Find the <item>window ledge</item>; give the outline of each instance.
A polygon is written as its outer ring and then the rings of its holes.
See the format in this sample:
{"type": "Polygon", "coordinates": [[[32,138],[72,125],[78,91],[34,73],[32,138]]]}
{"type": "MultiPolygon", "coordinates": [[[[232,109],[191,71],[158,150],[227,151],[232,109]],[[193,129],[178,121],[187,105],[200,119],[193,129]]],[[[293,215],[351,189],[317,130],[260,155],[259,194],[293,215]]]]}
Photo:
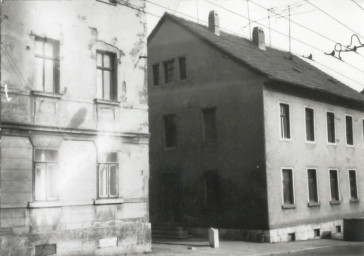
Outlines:
{"type": "Polygon", "coordinates": [[[119,106],[120,104],[120,102],[118,101],[113,101],[101,99],[96,99],[98,98],[94,99],[94,102],[98,104],[110,105],[115,106],[119,106]]]}
{"type": "Polygon", "coordinates": [[[295,209],[296,207],[296,205],[294,204],[284,204],[283,206],[282,204],[282,209],[295,209]]]}
{"type": "Polygon", "coordinates": [[[341,204],[341,201],[339,200],[331,200],[330,203],[330,205],[337,205],[341,204]]]}
{"type": "Polygon", "coordinates": [[[350,199],[350,201],[348,202],[353,203],[359,203],[359,199],[350,199]]]}
{"type": "Polygon", "coordinates": [[[307,206],[308,204],[308,207],[319,207],[321,205],[320,202],[308,202],[307,206]]]}
{"type": "Polygon", "coordinates": [[[31,95],[40,97],[44,97],[57,99],[61,99],[62,95],[63,94],[58,93],[46,92],[41,91],[31,90],[31,95]]]}
{"type": "Polygon", "coordinates": [[[38,202],[29,202],[28,204],[28,208],[45,208],[60,207],[62,206],[62,202],[58,201],[40,201],[38,202]]]}
{"type": "Polygon", "coordinates": [[[95,199],[94,202],[95,205],[112,204],[119,204],[124,203],[124,199],[122,198],[108,198],[106,199],[95,199]]]}

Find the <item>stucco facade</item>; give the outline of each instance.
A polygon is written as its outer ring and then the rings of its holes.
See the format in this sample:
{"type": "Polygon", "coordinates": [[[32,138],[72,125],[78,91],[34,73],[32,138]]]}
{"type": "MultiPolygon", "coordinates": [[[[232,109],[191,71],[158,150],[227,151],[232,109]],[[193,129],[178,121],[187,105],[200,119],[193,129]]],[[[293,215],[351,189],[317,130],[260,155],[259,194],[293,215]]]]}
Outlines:
{"type": "MultiPolygon", "coordinates": [[[[263,80],[256,72],[241,66],[222,52],[218,51],[173,22],[165,21],[148,45],[149,67],[148,71],[149,77],[151,147],[150,152],[151,174],[151,218],[155,224],[171,221],[178,225],[193,227],[198,226],[217,226],[227,228],[251,228],[268,229],[264,161],[263,97],[262,92],[263,80]],[[162,81],[160,85],[154,87],[152,79],[152,66],[158,62],[162,67],[164,60],[175,59],[185,55],[187,64],[187,79],[182,81],[177,78],[173,84],[166,84],[162,81]],[[204,206],[203,171],[215,171],[219,180],[220,198],[216,198],[216,207],[211,208],[204,206]],[[216,107],[217,140],[214,145],[207,145],[203,140],[202,109],[216,107]],[[164,144],[164,136],[163,115],[175,114],[177,127],[177,147],[167,149],[164,144]],[[173,184],[163,182],[163,175],[174,173],[173,184]],[[245,124],[252,129],[241,129],[245,124]],[[167,200],[168,207],[163,207],[167,200]],[[167,36],[173,33],[173,37],[167,36]]],[[[160,74],[163,80],[162,70],[160,74]]]]}
{"type": "Polygon", "coordinates": [[[363,100],[360,94],[346,87],[315,68],[289,53],[266,47],[264,43],[264,32],[260,29],[253,29],[253,42],[221,32],[216,27],[216,22],[206,27],[166,13],[148,39],[148,54],[149,58],[148,81],[150,100],[150,118],[151,144],[150,151],[151,173],[151,221],[154,226],[163,225],[182,226],[197,234],[204,234],[206,227],[220,228],[220,236],[240,239],[270,242],[311,239],[333,235],[342,235],[342,218],[362,215],[364,210],[360,199],[364,192],[361,184],[364,160],[363,127],[363,100]],[[211,145],[206,145],[204,139],[206,135],[204,109],[215,109],[216,141],[211,145]],[[282,120],[281,103],[289,107],[289,139],[281,138],[282,120]],[[206,171],[216,173],[214,187],[215,207],[205,206],[212,188],[206,185],[210,181],[204,177],[206,171]],[[306,135],[307,129],[305,107],[313,111],[314,142],[307,141],[306,135]],[[353,117],[353,145],[346,145],[346,114],[353,117]],[[327,112],[334,113],[335,143],[328,143],[328,127],[327,112]],[[173,115],[174,121],[174,147],[168,147],[165,138],[171,134],[166,117],[173,115]],[[331,198],[335,186],[331,185],[330,169],[338,172],[338,201],[331,198]],[[292,174],[292,188],[284,188],[286,180],[282,173],[287,168],[292,174]],[[181,68],[180,57],[186,60],[187,79],[181,79],[180,73],[185,71],[181,68]],[[304,86],[306,78],[321,84],[321,88],[304,86]],[[170,61],[174,60],[174,82],[166,82],[170,77],[170,61]],[[349,184],[349,170],[354,171],[356,180],[349,184]],[[317,190],[317,202],[310,200],[309,189],[313,198],[315,186],[317,190]],[[284,193],[293,193],[288,205],[284,198],[284,193]],[[342,94],[329,91],[331,85],[334,91],[343,89],[342,94]],[[308,170],[316,176],[308,178],[308,170]]]}
{"type": "Polygon", "coordinates": [[[145,2],[141,0],[119,1],[87,1],[5,1],[1,3],[1,158],[0,239],[2,255],[49,255],[55,252],[59,255],[117,255],[121,253],[150,251],[151,245],[148,202],[149,154],[149,143],[146,68],[146,39],[145,2]],[[53,56],[53,68],[47,69],[50,57],[42,58],[43,64],[39,64],[39,42],[44,45],[45,53],[53,56]],[[101,54],[113,57],[112,67],[101,69],[99,62],[101,54]],[[53,90],[46,87],[47,79],[54,79],[53,90]],[[42,76],[36,72],[43,72],[43,91],[37,87],[42,76]],[[107,72],[112,73],[112,82],[105,82],[107,72]],[[104,72],[100,83],[98,72],[104,72]],[[47,51],[47,47],[53,47],[52,54],[47,51]],[[102,92],[97,91],[101,83],[102,92]],[[104,96],[111,92],[110,98],[104,96]]]}

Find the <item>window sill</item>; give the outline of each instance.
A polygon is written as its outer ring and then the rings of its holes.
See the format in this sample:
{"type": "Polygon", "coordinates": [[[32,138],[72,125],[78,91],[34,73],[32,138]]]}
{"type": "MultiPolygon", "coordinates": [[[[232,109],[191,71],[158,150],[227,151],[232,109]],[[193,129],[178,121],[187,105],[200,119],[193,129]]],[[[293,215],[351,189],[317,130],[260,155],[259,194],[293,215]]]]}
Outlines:
{"type": "Polygon", "coordinates": [[[330,205],[337,205],[341,204],[341,201],[339,200],[331,200],[330,203],[330,205]]]}
{"type": "Polygon", "coordinates": [[[307,203],[308,207],[320,207],[321,203],[320,205],[320,202],[309,202],[307,203]]]}
{"type": "Polygon", "coordinates": [[[350,199],[350,201],[348,202],[353,203],[359,203],[359,199],[350,199]]]}
{"type": "Polygon", "coordinates": [[[40,97],[44,97],[57,99],[61,99],[62,95],[63,94],[49,92],[45,92],[41,91],[31,90],[31,95],[40,97]]]}
{"type": "Polygon", "coordinates": [[[124,199],[122,198],[107,198],[103,199],[95,199],[94,201],[94,205],[98,205],[113,204],[119,204],[124,203],[124,199]]]}
{"type": "Polygon", "coordinates": [[[60,207],[62,206],[62,202],[58,201],[41,201],[39,202],[29,202],[28,204],[28,208],[45,208],[60,207]]]}
{"type": "Polygon", "coordinates": [[[119,106],[120,104],[120,102],[119,101],[115,101],[100,99],[94,99],[94,102],[98,104],[110,105],[115,106],[119,106]]]}
{"type": "Polygon", "coordinates": [[[296,205],[294,204],[284,204],[283,206],[282,204],[282,209],[295,209],[296,207],[296,205]]]}

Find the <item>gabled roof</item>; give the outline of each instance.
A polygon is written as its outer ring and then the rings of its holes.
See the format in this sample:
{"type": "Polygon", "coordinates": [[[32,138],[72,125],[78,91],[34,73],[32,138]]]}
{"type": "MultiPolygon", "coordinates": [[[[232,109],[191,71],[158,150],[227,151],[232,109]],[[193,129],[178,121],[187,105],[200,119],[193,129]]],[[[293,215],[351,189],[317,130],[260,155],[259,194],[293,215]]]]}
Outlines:
{"type": "Polygon", "coordinates": [[[148,38],[148,43],[152,40],[154,36],[166,19],[173,21],[210,44],[236,59],[265,75],[272,80],[292,84],[335,95],[357,101],[364,101],[364,96],[358,92],[339,81],[298,57],[285,51],[280,50],[266,46],[266,50],[261,50],[249,40],[221,31],[220,36],[216,35],[205,26],[196,23],[173,15],[166,12],[148,38]]]}

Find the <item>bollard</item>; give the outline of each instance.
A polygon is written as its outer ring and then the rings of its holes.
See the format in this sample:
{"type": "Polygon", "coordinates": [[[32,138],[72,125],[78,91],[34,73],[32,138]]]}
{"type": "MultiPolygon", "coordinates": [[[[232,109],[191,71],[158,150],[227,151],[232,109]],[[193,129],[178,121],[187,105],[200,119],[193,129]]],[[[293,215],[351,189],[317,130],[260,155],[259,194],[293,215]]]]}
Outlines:
{"type": "Polygon", "coordinates": [[[210,228],[208,232],[209,234],[209,245],[213,248],[219,248],[219,240],[218,229],[210,228]]]}

